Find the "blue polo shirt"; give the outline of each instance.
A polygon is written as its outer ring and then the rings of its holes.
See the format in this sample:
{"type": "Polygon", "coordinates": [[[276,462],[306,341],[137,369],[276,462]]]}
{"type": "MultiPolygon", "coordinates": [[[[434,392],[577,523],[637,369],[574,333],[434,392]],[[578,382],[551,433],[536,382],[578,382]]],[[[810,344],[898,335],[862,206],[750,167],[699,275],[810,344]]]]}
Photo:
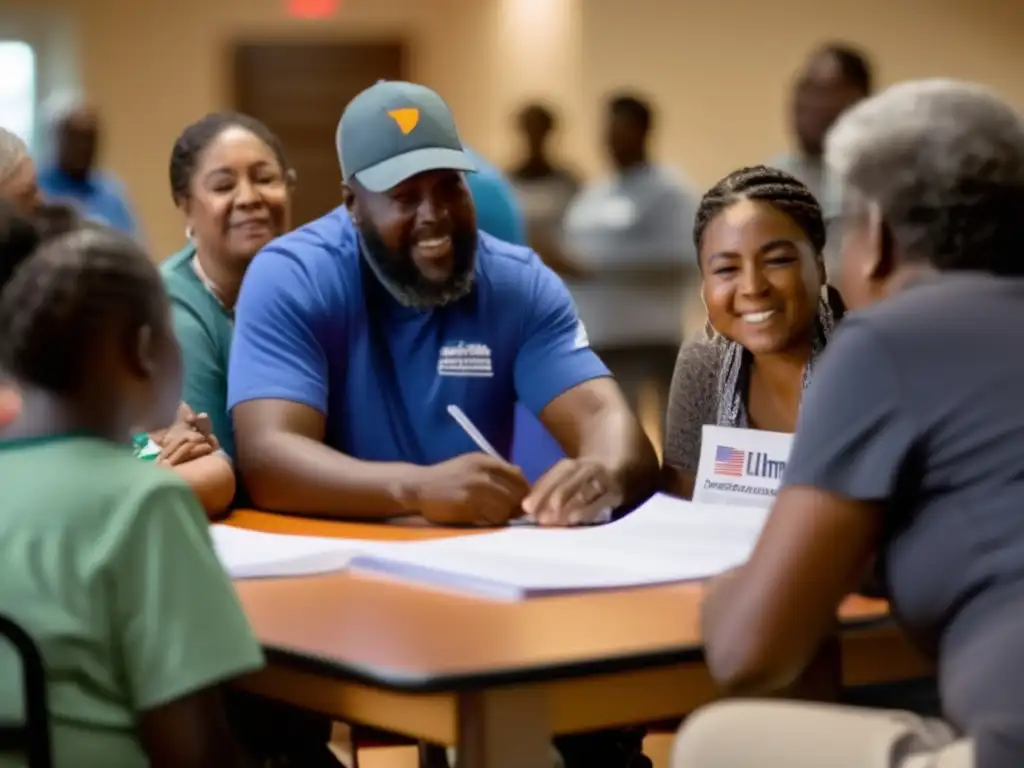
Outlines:
{"type": "Polygon", "coordinates": [[[252,399],[284,399],[306,405],[326,415],[326,444],[344,453],[367,461],[405,461],[427,466],[478,449],[446,411],[448,404],[457,404],[504,457],[510,454],[516,400],[537,414],[560,393],[609,372],[590,347],[564,284],[529,248],[511,245],[480,232],[474,290],[468,297],[442,308],[422,310],[401,307],[376,280],[361,254],[358,235],[345,210],[341,208],[272,242],[259,253],[246,272],[236,310],[236,322],[228,375],[228,408],[252,399]]]}
{"type": "Polygon", "coordinates": [[[108,226],[134,237],[138,235],[137,223],[129,205],[122,185],[111,176],[96,171],[86,180],[73,179],[54,165],[41,169],[38,175],[38,184],[45,198],[52,202],[68,204],[77,209],[83,217],[108,226]]]}

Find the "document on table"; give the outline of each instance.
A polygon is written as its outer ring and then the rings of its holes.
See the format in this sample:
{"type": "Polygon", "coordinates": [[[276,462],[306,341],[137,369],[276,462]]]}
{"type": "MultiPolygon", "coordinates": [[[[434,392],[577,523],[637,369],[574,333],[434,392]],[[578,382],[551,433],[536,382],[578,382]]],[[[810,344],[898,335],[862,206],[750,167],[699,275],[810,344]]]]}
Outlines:
{"type": "Polygon", "coordinates": [[[419,542],[375,552],[361,551],[348,563],[351,570],[383,575],[423,585],[502,600],[519,600],[527,597],[674,583],[706,578],[747,561],[769,511],[745,506],[724,506],[694,503],[659,494],[622,520],[604,526],[572,529],[546,529],[521,527],[480,535],[419,542]]]}
{"type": "Polygon", "coordinates": [[[769,511],[747,506],[725,506],[688,502],[658,494],[622,520],[602,526],[559,529],[519,526],[488,533],[424,541],[386,542],[273,534],[220,525],[212,526],[213,540],[219,559],[233,579],[304,576],[348,569],[390,577],[416,584],[500,600],[517,600],[536,595],[549,595],[675,583],[705,578],[743,563],[748,558],[769,511]]]}
{"type": "Polygon", "coordinates": [[[359,540],[285,535],[249,530],[227,525],[213,525],[211,531],[215,550],[222,564],[231,577],[235,579],[313,575],[343,570],[357,552],[383,551],[394,544],[383,542],[370,542],[359,540]]]}

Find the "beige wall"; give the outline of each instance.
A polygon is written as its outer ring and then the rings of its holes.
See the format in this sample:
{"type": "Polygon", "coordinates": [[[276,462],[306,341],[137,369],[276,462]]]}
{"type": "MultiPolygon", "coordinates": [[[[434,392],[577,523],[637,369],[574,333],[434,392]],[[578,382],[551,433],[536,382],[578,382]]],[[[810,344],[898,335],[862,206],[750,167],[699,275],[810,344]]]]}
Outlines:
{"type": "Polygon", "coordinates": [[[109,134],[105,162],[126,181],[157,253],[167,253],[181,243],[181,226],[167,193],[166,164],[172,140],[185,123],[230,101],[228,45],[238,38],[329,38],[404,37],[411,44],[413,76],[438,88],[455,108],[465,138],[479,150],[504,163],[517,151],[509,129],[511,111],[523,99],[541,95],[561,106],[565,128],[560,140],[567,158],[588,174],[601,170],[597,130],[601,99],[612,89],[631,86],[647,93],[660,108],[657,153],[704,185],[736,165],[761,160],[786,144],[785,95],[789,79],[810,46],[823,39],[841,37],[861,44],[873,52],[881,82],[926,75],[948,75],[984,80],[1024,106],[1024,4],[1011,0],[866,0],[860,3],[781,0],[769,4],[748,0],[343,0],[337,18],[315,23],[290,21],[284,14],[285,0],[0,0],[0,34],[14,6],[75,21],[82,82],[105,115],[109,134]]]}

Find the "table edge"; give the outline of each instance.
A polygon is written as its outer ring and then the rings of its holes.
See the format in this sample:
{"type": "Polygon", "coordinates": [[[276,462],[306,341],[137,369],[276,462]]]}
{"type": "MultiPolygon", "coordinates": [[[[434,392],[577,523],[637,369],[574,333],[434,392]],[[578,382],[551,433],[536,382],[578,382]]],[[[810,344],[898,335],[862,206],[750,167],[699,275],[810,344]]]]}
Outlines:
{"type": "MultiPolygon", "coordinates": [[[[263,649],[268,663],[336,680],[354,682],[384,690],[409,694],[459,693],[509,685],[521,685],[628,672],[686,664],[704,664],[704,644],[664,648],[637,654],[609,656],[593,659],[506,668],[491,668],[477,671],[418,675],[381,667],[351,664],[342,660],[303,652],[292,648],[263,644],[263,649]]],[[[893,623],[889,615],[861,617],[842,622],[841,632],[884,627],[893,623]]]]}

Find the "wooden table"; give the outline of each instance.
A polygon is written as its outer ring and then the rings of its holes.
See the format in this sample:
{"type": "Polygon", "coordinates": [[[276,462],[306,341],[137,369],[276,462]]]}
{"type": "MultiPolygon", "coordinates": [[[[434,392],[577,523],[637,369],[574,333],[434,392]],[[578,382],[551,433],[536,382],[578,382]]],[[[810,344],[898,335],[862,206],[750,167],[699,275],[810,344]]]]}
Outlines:
{"type": "MultiPolygon", "coordinates": [[[[508,768],[548,764],[549,736],[679,717],[714,699],[717,693],[703,662],[699,625],[700,583],[499,603],[361,576],[337,574],[320,577],[239,581],[237,585],[246,613],[267,653],[269,666],[246,681],[248,690],[342,720],[377,727],[429,741],[459,747],[461,768],[508,768]]],[[[902,680],[928,673],[929,667],[889,623],[886,603],[852,596],[841,609],[844,683],[857,684],[902,680]]],[[[227,523],[270,532],[372,539],[421,539],[472,533],[414,527],[355,524],[237,511],[227,523]]]]}

